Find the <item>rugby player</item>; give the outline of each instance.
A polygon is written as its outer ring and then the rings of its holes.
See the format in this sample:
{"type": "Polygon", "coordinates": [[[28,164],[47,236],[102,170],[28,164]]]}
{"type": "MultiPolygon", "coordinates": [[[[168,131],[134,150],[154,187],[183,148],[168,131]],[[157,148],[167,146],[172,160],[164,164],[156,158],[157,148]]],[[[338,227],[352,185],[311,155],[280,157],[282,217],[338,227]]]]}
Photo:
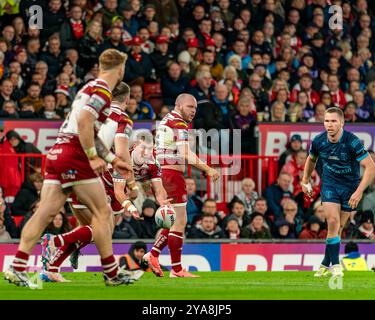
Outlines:
{"type": "Polygon", "coordinates": [[[184,232],[187,221],[187,214],[186,210],[187,198],[186,186],[184,177],[185,163],[187,162],[205,173],[215,181],[219,178],[219,173],[198,158],[196,154],[189,149],[188,124],[193,120],[196,113],[197,105],[196,99],[191,94],[181,94],[176,98],[174,110],[167,114],[161,121],[156,131],[156,157],[162,168],[162,182],[167,194],[170,199],[176,213],[176,221],[170,229],[163,229],[153,246],[152,250],[143,257],[148,263],[155,275],[159,277],[164,277],[159,263],[158,258],[163,248],[168,245],[170,251],[172,266],[170,277],[199,277],[183,269],[181,263],[181,258],[184,232]]]}
{"type": "Polygon", "coordinates": [[[340,242],[340,225],[345,226],[346,222],[349,217],[351,212],[355,210],[362,197],[364,191],[375,177],[375,165],[369,154],[364,148],[363,144],[355,134],[344,130],[344,115],[341,109],[334,107],[326,110],[324,120],[325,131],[314,138],[311,144],[309,155],[306,161],[305,165],[303,178],[301,182],[304,194],[312,195],[312,188],[310,182],[311,175],[318,160],[321,161],[321,177],[322,181],[321,190],[321,197],[328,228],[326,243],[325,255],[320,267],[314,275],[316,277],[326,276],[329,271],[335,276],[342,277],[343,273],[339,260],[340,242]],[[360,177],[360,165],[364,167],[364,171],[362,181],[360,177]]]}
{"type": "Polygon", "coordinates": [[[6,280],[19,286],[32,287],[36,286],[29,279],[26,271],[28,259],[33,248],[40,238],[42,233],[55,216],[66,201],[69,193],[73,191],[83,204],[87,206],[93,214],[92,223],[92,232],[95,243],[101,258],[104,279],[106,285],[115,285],[128,284],[130,279],[119,271],[118,265],[113,255],[111,225],[112,213],[110,208],[107,204],[105,190],[99,177],[107,168],[107,163],[111,163],[115,170],[126,178],[130,177],[131,167],[112,153],[97,136],[99,129],[108,117],[111,104],[112,95],[111,91],[120,83],[124,76],[127,55],[115,49],[107,49],[99,56],[99,73],[97,79],[89,82],[78,92],[73,102],[71,111],[62,125],[56,142],[47,155],[45,180],[42,187],[40,206],[23,229],[18,250],[12,264],[4,274],[6,280]]]}

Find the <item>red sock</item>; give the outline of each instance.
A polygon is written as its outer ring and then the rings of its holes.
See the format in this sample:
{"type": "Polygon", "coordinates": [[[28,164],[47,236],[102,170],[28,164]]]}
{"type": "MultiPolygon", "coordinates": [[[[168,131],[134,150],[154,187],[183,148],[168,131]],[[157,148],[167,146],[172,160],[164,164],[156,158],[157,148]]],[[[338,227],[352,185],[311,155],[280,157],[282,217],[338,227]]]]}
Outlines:
{"type": "Polygon", "coordinates": [[[181,262],[181,258],[183,242],[183,233],[174,231],[170,231],[168,237],[168,244],[170,252],[172,265],[172,269],[176,272],[178,272],[182,270],[181,262]]]}
{"type": "Polygon", "coordinates": [[[103,272],[107,277],[111,279],[115,277],[117,277],[116,276],[118,272],[118,265],[113,255],[110,256],[106,258],[100,260],[103,267],[103,272]]]}
{"type": "Polygon", "coordinates": [[[18,250],[14,259],[12,265],[15,271],[23,272],[26,271],[28,259],[29,259],[29,254],[23,252],[18,250]]]}
{"type": "Polygon", "coordinates": [[[71,244],[66,244],[59,248],[54,255],[48,265],[48,271],[53,272],[59,272],[59,269],[61,265],[70,254],[74,252],[77,248],[76,244],[74,243],[69,243],[71,244]]]}
{"type": "Polygon", "coordinates": [[[87,242],[83,243],[79,243],[81,244],[76,243],[66,244],[58,249],[54,256],[52,258],[48,265],[48,271],[53,272],[59,272],[59,269],[61,265],[71,253],[84,247],[90,243],[91,242],[87,242]]]}
{"type": "Polygon", "coordinates": [[[92,230],[91,226],[82,226],[77,228],[70,232],[54,237],[54,243],[56,247],[62,247],[62,246],[77,242],[88,243],[92,241],[92,230]]]}
{"type": "Polygon", "coordinates": [[[156,257],[159,257],[160,254],[163,249],[168,243],[168,239],[169,229],[163,229],[159,235],[159,236],[154,244],[154,245],[151,250],[151,254],[156,257]]]}

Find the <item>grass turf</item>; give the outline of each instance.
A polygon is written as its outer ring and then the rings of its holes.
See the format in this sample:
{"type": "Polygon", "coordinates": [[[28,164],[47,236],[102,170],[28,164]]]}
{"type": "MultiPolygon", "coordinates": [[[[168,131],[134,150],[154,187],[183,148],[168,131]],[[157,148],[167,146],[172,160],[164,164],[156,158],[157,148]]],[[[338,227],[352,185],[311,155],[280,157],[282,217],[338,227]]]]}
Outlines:
{"type": "Polygon", "coordinates": [[[328,287],[329,278],[313,278],[313,272],[202,272],[198,274],[202,277],[192,279],[176,278],[170,279],[167,274],[162,278],[157,278],[151,273],[146,273],[140,280],[129,286],[106,287],[100,273],[63,273],[66,279],[72,280],[72,283],[43,283],[43,290],[32,290],[15,286],[4,280],[2,272],[0,275],[0,300],[216,300],[253,300],[294,299],[298,300],[333,299],[375,299],[374,272],[347,272],[343,278],[343,290],[333,290],[328,287]]]}

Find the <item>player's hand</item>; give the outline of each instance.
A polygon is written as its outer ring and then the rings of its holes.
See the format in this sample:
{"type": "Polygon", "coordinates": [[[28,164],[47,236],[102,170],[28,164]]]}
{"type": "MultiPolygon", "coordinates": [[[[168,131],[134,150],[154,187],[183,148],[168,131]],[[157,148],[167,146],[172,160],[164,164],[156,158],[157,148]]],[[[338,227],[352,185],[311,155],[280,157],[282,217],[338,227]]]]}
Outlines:
{"type": "Polygon", "coordinates": [[[348,203],[351,208],[354,209],[357,207],[362,197],[363,193],[357,190],[352,195],[348,203]]]}
{"type": "Polygon", "coordinates": [[[112,163],[113,168],[119,173],[126,179],[128,179],[131,177],[132,167],[126,162],[116,157],[114,161],[112,163]]]}
{"type": "Polygon", "coordinates": [[[129,196],[132,201],[136,199],[138,196],[138,191],[136,188],[135,190],[131,190],[129,193],[129,196]]]}
{"type": "Polygon", "coordinates": [[[213,180],[214,181],[218,180],[220,176],[219,172],[216,170],[212,168],[208,168],[210,169],[206,172],[207,176],[211,177],[213,180]]]}
{"type": "Polygon", "coordinates": [[[160,206],[165,205],[171,205],[171,203],[170,202],[174,199],[172,198],[166,199],[163,197],[156,197],[156,201],[160,206]]]}
{"type": "Polygon", "coordinates": [[[136,211],[130,211],[130,213],[135,220],[144,220],[143,216],[142,218],[141,216],[138,211],[139,210],[134,210],[136,211]]]}
{"type": "Polygon", "coordinates": [[[311,199],[313,195],[313,190],[310,182],[306,183],[305,184],[302,180],[301,184],[303,193],[307,194],[311,199]]]}
{"type": "Polygon", "coordinates": [[[94,172],[97,176],[104,173],[107,169],[107,163],[101,158],[97,156],[96,157],[90,160],[89,161],[91,167],[94,172]]]}

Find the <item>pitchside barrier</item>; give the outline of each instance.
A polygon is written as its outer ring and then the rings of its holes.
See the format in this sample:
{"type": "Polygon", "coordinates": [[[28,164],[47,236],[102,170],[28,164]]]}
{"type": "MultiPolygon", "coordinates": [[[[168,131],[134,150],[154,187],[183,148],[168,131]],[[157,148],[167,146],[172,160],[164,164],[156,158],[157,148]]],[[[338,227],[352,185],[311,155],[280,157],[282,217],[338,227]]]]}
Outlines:
{"type": "MultiPolygon", "coordinates": [[[[324,241],[306,241],[302,242],[297,240],[282,241],[242,240],[194,240],[187,239],[184,245],[182,259],[182,264],[190,271],[290,271],[312,271],[317,270],[324,255],[325,246],[324,241]]],[[[90,245],[82,249],[83,256],[79,258],[78,272],[96,272],[101,271],[100,257],[94,244],[90,245]]],[[[5,271],[11,263],[17,250],[17,241],[0,243],[0,271],[5,271]]],[[[359,251],[367,263],[370,270],[375,262],[375,247],[372,242],[364,241],[356,241],[359,247],[359,251]]],[[[131,244],[135,242],[130,240],[123,241],[115,240],[113,246],[115,256],[128,253],[131,244]]],[[[37,245],[30,256],[28,267],[41,267],[41,246],[37,245]]],[[[161,264],[169,268],[171,264],[169,253],[166,247],[160,256],[159,260],[161,264]]],[[[61,271],[66,272],[73,271],[68,258],[62,266],[61,271]]],[[[151,249],[153,240],[146,238],[148,249],[151,249]]],[[[341,247],[340,260],[344,255],[345,240],[341,247]]]]}

